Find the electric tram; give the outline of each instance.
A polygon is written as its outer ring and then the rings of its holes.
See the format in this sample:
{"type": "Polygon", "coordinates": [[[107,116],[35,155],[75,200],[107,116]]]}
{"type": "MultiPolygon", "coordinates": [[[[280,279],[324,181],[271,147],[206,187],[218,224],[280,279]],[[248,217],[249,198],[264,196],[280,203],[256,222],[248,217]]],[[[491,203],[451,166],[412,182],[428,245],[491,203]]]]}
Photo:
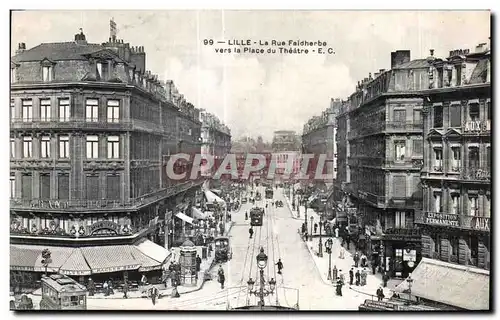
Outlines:
{"type": "Polygon", "coordinates": [[[80,284],[76,281],[67,276],[60,274],[53,274],[55,275],[45,276],[42,277],[42,298],[40,304],[40,310],[86,310],[87,305],[86,296],[87,292],[86,287],[80,284]]]}
{"type": "Polygon", "coordinates": [[[263,224],[263,220],[264,210],[263,208],[255,207],[250,210],[251,227],[252,226],[262,226],[263,224]]]}

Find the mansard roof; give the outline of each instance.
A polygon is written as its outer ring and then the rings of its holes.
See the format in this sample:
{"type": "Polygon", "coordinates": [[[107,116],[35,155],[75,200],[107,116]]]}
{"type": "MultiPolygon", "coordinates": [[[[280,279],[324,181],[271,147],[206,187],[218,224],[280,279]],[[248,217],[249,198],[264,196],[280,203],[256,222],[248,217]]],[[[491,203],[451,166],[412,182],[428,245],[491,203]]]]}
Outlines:
{"type": "Polygon", "coordinates": [[[12,57],[12,61],[16,62],[26,62],[41,61],[46,58],[52,61],[71,60],[84,60],[86,59],[85,55],[103,50],[103,46],[99,44],[81,44],[74,42],[63,42],[59,43],[43,43],[30,49],[16,55],[12,57]]]}

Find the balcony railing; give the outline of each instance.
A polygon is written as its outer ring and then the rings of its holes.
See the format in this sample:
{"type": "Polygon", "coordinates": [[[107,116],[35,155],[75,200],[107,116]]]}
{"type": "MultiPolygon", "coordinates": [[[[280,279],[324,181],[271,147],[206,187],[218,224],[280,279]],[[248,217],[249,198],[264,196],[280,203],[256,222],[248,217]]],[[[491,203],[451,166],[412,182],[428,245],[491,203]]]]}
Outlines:
{"type": "Polygon", "coordinates": [[[423,202],[422,198],[413,197],[407,196],[409,197],[390,197],[388,205],[392,207],[403,208],[422,208],[423,204],[423,202]]]}
{"type": "Polygon", "coordinates": [[[461,179],[463,180],[476,181],[491,181],[491,171],[490,167],[486,166],[481,166],[483,167],[476,167],[462,168],[460,169],[461,179]]]}
{"type": "Polygon", "coordinates": [[[400,167],[409,167],[413,168],[420,169],[423,167],[423,160],[421,159],[411,159],[409,158],[401,161],[391,160],[386,160],[385,163],[386,167],[391,167],[395,168],[400,167]]]}
{"type": "Polygon", "coordinates": [[[416,210],[415,215],[415,222],[420,224],[433,225],[452,227],[470,230],[483,231],[491,231],[491,221],[489,217],[471,216],[464,215],[458,214],[440,213],[434,212],[425,212],[416,210]]]}
{"type": "Polygon", "coordinates": [[[185,191],[194,186],[203,183],[200,181],[187,181],[144,196],[127,201],[115,200],[98,200],[76,199],[67,200],[53,199],[10,199],[10,205],[11,209],[16,210],[37,209],[58,210],[71,211],[94,210],[127,209],[135,209],[142,206],[179,193],[185,191]]]}
{"type": "Polygon", "coordinates": [[[359,191],[358,193],[360,198],[377,206],[384,206],[386,198],[383,196],[379,196],[372,193],[368,192],[359,191]]]}
{"type": "Polygon", "coordinates": [[[491,121],[489,120],[482,121],[476,120],[472,121],[468,121],[464,122],[462,126],[463,132],[465,134],[487,134],[491,133],[491,121]]]}
{"type": "Polygon", "coordinates": [[[406,132],[411,131],[419,131],[423,130],[423,122],[421,121],[414,122],[412,121],[389,121],[391,122],[386,122],[386,130],[389,131],[402,131],[406,132]]]}

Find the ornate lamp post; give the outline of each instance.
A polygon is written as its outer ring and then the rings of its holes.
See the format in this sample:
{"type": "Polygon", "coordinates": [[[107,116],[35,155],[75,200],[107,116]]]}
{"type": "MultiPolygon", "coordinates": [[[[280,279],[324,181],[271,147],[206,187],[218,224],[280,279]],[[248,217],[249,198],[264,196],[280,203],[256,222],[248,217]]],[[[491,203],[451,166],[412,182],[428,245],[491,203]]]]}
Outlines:
{"type": "Polygon", "coordinates": [[[268,256],[264,252],[263,247],[260,247],[260,253],[256,256],[257,265],[260,270],[260,283],[259,288],[254,290],[255,281],[251,278],[247,281],[249,293],[259,297],[260,299],[259,306],[262,307],[264,306],[264,297],[273,294],[276,286],[276,282],[273,277],[268,283],[269,285],[269,289],[267,289],[264,277],[264,270],[267,265],[268,256]]]}
{"type": "Polygon", "coordinates": [[[47,277],[47,273],[48,265],[52,262],[51,255],[51,251],[48,249],[44,249],[42,252],[42,259],[41,263],[44,265],[45,269],[45,274],[47,277]]]}
{"type": "Polygon", "coordinates": [[[326,252],[329,254],[329,260],[328,275],[327,280],[332,280],[331,262],[331,257],[332,251],[333,241],[330,237],[329,239],[325,241],[326,252]]]}
{"type": "Polygon", "coordinates": [[[313,223],[314,217],[312,216],[310,217],[311,223],[311,231],[310,235],[311,233],[310,241],[312,241],[313,229],[313,223]]]}
{"type": "Polygon", "coordinates": [[[321,220],[319,223],[319,238],[318,251],[319,251],[318,255],[319,257],[323,257],[322,239],[322,229],[323,223],[321,220]]]}
{"type": "Polygon", "coordinates": [[[414,280],[411,277],[411,272],[406,280],[408,284],[409,300],[411,300],[411,294],[412,284],[414,280]]]}

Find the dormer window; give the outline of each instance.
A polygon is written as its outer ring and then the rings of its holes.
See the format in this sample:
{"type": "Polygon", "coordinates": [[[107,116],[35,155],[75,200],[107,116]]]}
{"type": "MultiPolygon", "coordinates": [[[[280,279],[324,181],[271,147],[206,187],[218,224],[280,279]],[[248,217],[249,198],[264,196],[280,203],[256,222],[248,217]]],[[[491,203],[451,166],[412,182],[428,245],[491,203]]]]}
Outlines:
{"type": "Polygon", "coordinates": [[[11,83],[13,83],[17,82],[17,69],[14,65],[14,67],[11,67],[11,83]]]}
{"type": "Polygon", "coordinates": [[[52,78],[53,67],[51,66],[43,66],[42,69],[42,81],[44,82],[48,82],[52,81],[53,77],[52,78]]]}
{"type": "Polygon", "coordinates": [[[96,64],[96,71],[97,79],[100,80],[106,80],[108,79],[109,71],[108,63],[107,62],[99,61],[96,64]]]}

